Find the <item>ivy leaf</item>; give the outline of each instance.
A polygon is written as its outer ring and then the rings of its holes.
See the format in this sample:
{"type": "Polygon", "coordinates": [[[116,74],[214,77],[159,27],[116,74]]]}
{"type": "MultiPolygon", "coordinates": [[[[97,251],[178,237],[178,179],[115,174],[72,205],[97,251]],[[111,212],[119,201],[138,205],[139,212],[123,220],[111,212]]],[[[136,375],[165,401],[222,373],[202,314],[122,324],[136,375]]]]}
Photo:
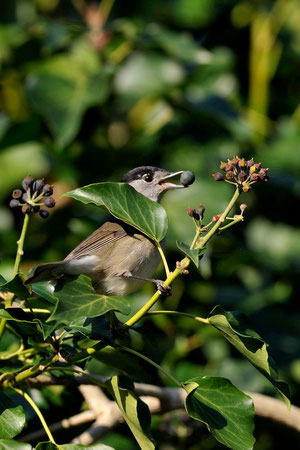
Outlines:
{"type": "Polygon", "coordinates": [[[74,321],[81,318],[100,316],[112,310],[121,312],[123,314],[128,314],[130,310],[130,306],[127,300],[122,297],[118,297],[101,295],[96,293],[92,286],[91,281],[88,277],[81,275],[75,280],[71,281],[65,281],[62,287],[57,285],[54,292],[55,296],[58,300],[56,307],[51,315],[46,321],[49,322],[55,320],[65,324],[69,324],[74,321]]]}
{"type": "Polygon", "coordinates": [[[32,286],[32,291],[52,304],[56,305],[57,301],[57,299],[54,295],[54,286],[47,281],[47,282],[34,283],[32,286]]]}
{"type": "Polygon", "coordinates": [[[190,258],[197,268],[199,267],[199,258],[205,251],[205,249],[200,249],[202,250],[196,249],[190,249],[190,245],[189,247],[187,244],[177,241],[176,240],[176,244],[179,249],[180,250],[189,258],[190,258]]]}
{"type": "Polygon", "coordinates": [[[151,416],[147,405],[142,400],[138,398],[134,392],[134,386],[130,379],[124,377],[114,376],[105,383],[109,391],[114,398],[127,424],[132,432],[140,447],[144,450],[155,450],[155,442],[150,432],[151,416]]]}
{"type": "Polygon", "coordinates": [[[166,212],[161,205],[149,199],[137,192],[131,186],[126,183],[121,183],[105,182],[90,185],[76,189],[65,194],[66,195],[82,202],[86,204],[90,203],[107,208],[110,213],[117,218],[131,225],[144,233],[152,239],[157,242],[161,241],[165,237],[168,226],[168,222],[166,212]]]}
{"type": "Polygon", "coordinates": [[[220,377],[199,377],[188,380],[182,384],[188,395],[185,402],[186,410],[189,416],[206,424],[207,428],[218,441],[230,448],[236,450],[252,450],[255,440],[253,435],[254,427],[254,406],[251,398],[240,391],[228,380],[220,377]]]}
{"type": "Polygon", "coordinates": [[[216,306],[211,312],[208,317],[209,323],[219,330],[227,340],[251,362],[255,368],[261,372],[274,386],[284,400],[288,407],[290,407],[290,395],[287,383],[278,379],[278,374],[273,362],[268,354],[266,342],[254,331],[249,328],[247,317],[242,313],[238,311],[234,311],[230,312],[223,310],[220,306],[216,306]]]}
{"type": "Polygon", "coordinates": [[[114,345],[114,341],[112,333],[110,324],[106,317],[100,316],[101,317],[87,318],[82,318],[69,324],[70,325],[66,328],[71,331],[80,333],[87,338],[97,341],[98,340],[102,340],[110,344],[110,345],[114,345]]]}
{"type": "Polygon", "coordinates": [[[23,298],[27,298],[31,295],[30,294],[27,288],[24,286],[22,278],[20,274],[17,274],[14,278],[7,282],[6,282],[3,277],[1,277],[0,282],[0,290],[7,292],[15,293],[18,297],[23,298]]]}
{"type": "Polygon", "coordinates": [[[16,405],[11,399],[1,392],[0,393],[0,439],[10,439],[14,437],[19,434],[22,430],[25,424],[26,418],[23,409],[22,405],[16,405]]]}
{"type": "Polygon", "coordinates": [[[0,439],[0,449],[3,450],[32,450],[32,446],[30,444],[22,442],[20,442],[10,439],[0,439]]]}
{"type": "Polygon", "coordinates": [[[10,320],[18,322],[33,323],[34,317],[31,313],[26,313],[21,309],[23,308],[15,308],[12,307],[0,310],[0,318],[2,318],[6,320],[10,320]]]}

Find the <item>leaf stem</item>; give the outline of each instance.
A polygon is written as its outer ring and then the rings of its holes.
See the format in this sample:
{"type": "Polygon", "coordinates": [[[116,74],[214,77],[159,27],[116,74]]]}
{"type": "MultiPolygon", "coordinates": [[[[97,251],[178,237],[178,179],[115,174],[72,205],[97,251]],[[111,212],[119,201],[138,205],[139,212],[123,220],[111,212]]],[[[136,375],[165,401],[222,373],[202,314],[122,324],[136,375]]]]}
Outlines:
{"type": "Polygon", "coordinates": [[[163,373],[164,373],[164,375],[171,379],[174,383],[180,387],[181,387],[181,383],[170,374],[158,364],[154,362],[154,361],[142,354],[130,348],[125,347],[121,346],[122,347],[117,347],[121,350],[125,351],[134,355],[144,360],[156,368],[163,373]]]}
{"type": "Polygon", "coordinates": [[[152,311],[147,313],[147,315],[151,315],[166,314],[171,315],[184,316],[206,324],[209,324],[209,320],[198,316],[194,316],[194,315],[178,311],[166,310],[155,310],[157,311],[152,311]]]}
{"type": "MultiPolygon", "coordinates": [[[[143,317],[155,303],[159,300],[160,296],[161,295],[159,291],[156,291],[155,293],[142,308],[127,321],[123,324],[123,327],[131,327],[143,317]]],[[[168,286],[176,279],[178,275],[182,273],[183,267],[179,267],[181,268],[177,268],[172,272],[170,273],[164,283],[164,284],[168,286]]],[[[181,262],[181,264],[184,260],[186,263],[184,267],[185,268],[189,265],[190,261],[188,258],[184,258],[181,262]]]]}
{"type": "Polygon", "coordinates": [[[167,278],[169,276],[170,272],[169,268],[165,255],[161,246],[159,242],[155,241],[156,246],[159,252],[164,265],[165,270],[167,278]]]}
{"type": "Polygon", "coordinates": [[[39,418],[44,429],[49,439],[52,444],[57,445],[47,424],[40,410],[36,404],[30,396],[25,392],[20,389],[15,387],[15,386],[10,385],[11,388],[20,395],[24,397],[25,399],[31,406],[39,418]]]}
{"type": "MultiPolygon", "coordinates": [[[[18,273],[22,255],[23,255],[24,251],[23,252],[24,242],[25,238],[29,220],[29,215],[25,214],[23,225],[20,237],[18,241],[17,242],[18,245],[17,250],[12,278],[13,279],[17,274],[18,273]]],[[[6,319],[2,319],[0,325],[0,340],[4,332],[6,324],[6,319]]],[[[5,301],[5,308],[7,308],[11,307],[13,299],[13,295],[11,298],[7,298],[5,301]]]]}
{"type": "Polygon", "coordinates": [[[17,274],[18,273],[22,255],[24,254],[23,248],[24,246],[24,242],[28,225],[29,219],[29,214],[25,214],[24,219],[23,225],[20,237],[17,243],[18,245],[13,274],[12,277],[13,279],[17,274]]]}
{"type": "Polygon", "coordinates": [[[240,194],[240,189],[237,185],[235,192],[232,197],[226,208],[219,219],[211,229],[201,240],[199,244],[196,248],[198,249],[202,249],[218,230],[219,229],[229,213],[237,200],[240,194]]]}

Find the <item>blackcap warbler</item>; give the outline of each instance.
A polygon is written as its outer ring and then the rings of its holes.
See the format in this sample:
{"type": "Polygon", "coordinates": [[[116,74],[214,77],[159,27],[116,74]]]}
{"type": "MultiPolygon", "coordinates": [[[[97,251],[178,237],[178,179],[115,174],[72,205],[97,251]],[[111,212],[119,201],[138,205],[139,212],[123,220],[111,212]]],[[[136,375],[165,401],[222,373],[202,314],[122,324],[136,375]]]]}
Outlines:
{"type": "MultiPolygon", "coordinates": [[[[123,296],[137,290],[147,281],[153,281],[161,292],[166,293],[162,282],[150,278],[160,262],[160,256],[156,246],[152,240],[140,231],[118,219],[110,216],[109,220],[78,245],[64,260],[51,263],[41,264],[36,267],[33,274],[26,280],[26,284],[58,279],[63,275],[85,275],[91,278],[93,286],[97,293],[107,295],[123,296]]],[[[169,172],[163,169],[150,166],[143,166],[134,169],[125,174],[121,181],[130,185],[137,191],[153,201],[158,202],[166,191],[186,187],[186,184],[175,184],[170,181],[175,176],[183,173],[183,171],[175,172],[169,172]]]]}

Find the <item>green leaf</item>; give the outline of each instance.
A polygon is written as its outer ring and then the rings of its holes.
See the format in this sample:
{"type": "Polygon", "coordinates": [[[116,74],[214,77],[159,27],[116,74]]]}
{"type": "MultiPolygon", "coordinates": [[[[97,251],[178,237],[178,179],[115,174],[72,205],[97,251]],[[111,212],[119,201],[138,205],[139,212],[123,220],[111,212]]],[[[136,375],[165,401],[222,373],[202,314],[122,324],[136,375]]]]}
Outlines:
{"type": "Polygon", "coordinates": [[[130,306],[127,300],[122,297],[118,297],[101,295],[96,293],[92,286],[91,281],[88,277],[81,275],[75,280],[71,281],[65,281],[62,287],[57,286],[54,293],[58,300],[57,306],[52,314],[47,320],[47,322],[55,320],[65,324],[69,324],[78,319],[85,317],[94,317],[102,315],[112,310],[121,312],[123,314],[128,314],[130,310],[130,306]]]}
{"type": "Polygon", "coordinates": [[[270,357],[267,350],[267,345],[263,339],[254,331],[249,328],[247,316],[238,311],[231,311],[233,312],[224,311],[220,306],[216,306],[211,312],[208,317],[209,323],[219,330],[227,340],[251,362],[257,370],[259,370],[274,386],[282,397],[286,404],[290,407],[290,396],[288,384],[278,379],[278,374],[270,357]]]}
{"type": "Polygon", "coordinates": [[[190,249],[190,245],[189,247],[187,244],[177,241],[176,240],[176,244],[179,249],[180,250],[189,258],[190,258],[197,268],[199,267],[199,259],[200,255],[204,253],[205,250],[204,249],[198,250],[200,249],[190,249]]]}
{"type": "Polygon", "coordinates": [[[147,198],[141,194],[135,191],[135,189],[126,183],[103,182],[89,185],[82,188],[79,188],[64,194],[86,204],[92,203],[98,206],[105,206],[112,215],[133,226],[157,242],[161,241],[165,237],[168,226],[168,222],[166,212],[161,205],[147,198]]]}
{"type": "Polygon", "coordinates": [[[79,444],[71,444],[55,445],[49,441],[47,442],[40,442],[35,448],[35,450],[81,450],[85,449],[96,450],[114,450],[112,447],[102,444],[83,445],[79,444]]]}
{"type": "Polygon", "coordinates": [[[116,401],[123,416],[138,443],[143,450],[155,450],[155,443],[150,431],[151,417],[148,407],[142,400],[138,398],[134,392],[134,386],[130,379],[123,377],[114,376],[106,382],[109,391],[116,401]]]}
{"type": "Polygon", "coordinates": [[[22,430],[25,424],[26,418],[23,409],[22,405],[16,405],[11,399],[1,392],[0,393],[0,439],[10,439],[19,434],[22,430]]]}
{"type": "Polygon", "coordinates": [[[107,318],[103,316],[98,317],[90,318],[82,318],[69,324],[67,328],[69,330],[81,333],[84,336],[95,341],[99,340],[103,340],[112,345],[114,344],[114,341],[110,324],[107,318]]]}
{"type": "Polygon", "coordinates": [[[19,273],[13,279],[7,282],[2,283],[2,281],[0,278],[0,290],[7,292],[15,293],[18,297],[23,298],[27,298],[31,295],[30,294],[27,288],[24,286],[23,281],[19,273]]]}
{"type": "Polygon", "coordinates": [[[43,62],[31,73],[27,79],[27,94],[35,109],[44,116],[54,137],[59,145],[65,146],[71,142],[76,135],[80,127],[82,118],[86,110],[91,106],[103,103],[109,93],[108,75],[100,66],[99,61],[92,67],[77,59],[68,55],[60,55],[52,58],[45,62],[43,62]]]}
{"type": "Polygon", "coordinates": [[[3,450],[32,450],[32,446],[29,444],[23,442],[19,442],[14,440],[8,439],[0,439],[0,449],[3,450]]]}
{"type": "Polygon", "coordinates": [[[53,285],[49,284],[49,282],[41,282],[39,283],[34,283],[32,286],[32,290],[33,292],[46,300],[48,300],[50,303],[55,305],[57,302],[57,300],[53,293],[54,293],[54,289],[53,285]]]}
{"type": "Polygon", "coordinates": [[[253,434],[254,428],[254,406],[251,398],[240,391],[227,379],[216,377],[198,377],[189,380],[183,383],[183,387],[188,393],[185,404],[186,409],[189,416],[206,424],[208,429],[217,440],[230,448],[237,450],[248,450],[252,449],[255,441],[253,434]]]}
{"type": "Polygon", "coordinates": [[[25,313],[22,309],[23,308],[15,308],[12,307],[0,310],[0,318],[2,318],[6,320],[10,320],[14,321],[19,322],[33,323],[34,316],[33,315],[29,313],[25,313]]]}

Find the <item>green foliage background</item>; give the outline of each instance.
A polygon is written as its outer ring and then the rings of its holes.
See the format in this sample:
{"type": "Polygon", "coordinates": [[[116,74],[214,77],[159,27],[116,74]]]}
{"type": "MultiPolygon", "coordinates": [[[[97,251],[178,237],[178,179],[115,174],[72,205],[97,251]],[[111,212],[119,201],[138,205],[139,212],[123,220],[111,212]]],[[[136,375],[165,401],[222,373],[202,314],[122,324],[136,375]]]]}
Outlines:
{"type": "MultiPolygon", "coordinates": [[[[270,352],[276,361],[282,376],[291,384],[293,404],[300,404],[299,288],[296,282],[300,266],[299,215],[297,211],[300,192],[299,172],[300,110],[296,99],[299,91],[300,9],[295,0],[257,1],[215,0],[123,1],[105,0],[100,4],[74,0],[16,0],[0,4],[0,245],[1,273],[8,278],[11,273],[22,218],[8,208],[10,191],[19,186],[24,176],[44,177],[55,185],[55,194],[58,204],[47,222],[35,217],[31,222],[22,267],[27,272],[35,263],[62,259],[72,248],[105,220],[104,211],[59,196],[76,187],[105,180],[118,181],[123,173],[140,165],[154,165],[171,170],[193,170],[197,180],[191,188],[167,194],[163,202],[169,217],[167,255],[173,265],[179,257],[175,239],[187,242],[193,237],[193,227],[186,208],[205,204],[207,221],[222,210],[231,194],[230,186],[214,182],[210,173],[217,171],[219,161],[235,155],[254,158],[270,169],[271,182],[265,186],[258,185],[242,199],[248,206],[245,223],[215,238],[201,262],[199,273],[192,267],[189,276],[177,280],[173,288],[173,296],[165,300],[166,307],[204,316],[218,303],[227,310],[238,309],[250,316],[252,326],[270,345],[270,352]]],[[[202,327],[188,319],[157,316],[144,323],[147,331],[147,353],[181,380],[207,374],[227,377],[242,390],[274,394],[272,386],[229,346],[214,329],[202,327]]],[[[166,423],[156,418],[154,434],[162,448],[191,449],[217,449],[222,448],[199,423],[187,426],[177,414],[171,414],[166,423]]],[[[68,391],[46,388],[40,401],[50,421],[72,414],[80,408],[81,400],[68,391]]],[[[281,449],[288,438],[292,449],[300,442],[295,432],[262,420],[256,420],[257,450],[281,449]]],[[[104,442],[117,448],[137,449],[126,427],[122,426],[105,438],[104,442]]],[[[137,310],[153,290],[152,286],[146,285],[143,290],[131,296],[132,307],[137,310]]],[[[94,369],[104,374],[116,373],[97,362],[94,369]]],[[[3,342],[3,347],[16,344],[11,336],[11,342],[3,342]]]]}

